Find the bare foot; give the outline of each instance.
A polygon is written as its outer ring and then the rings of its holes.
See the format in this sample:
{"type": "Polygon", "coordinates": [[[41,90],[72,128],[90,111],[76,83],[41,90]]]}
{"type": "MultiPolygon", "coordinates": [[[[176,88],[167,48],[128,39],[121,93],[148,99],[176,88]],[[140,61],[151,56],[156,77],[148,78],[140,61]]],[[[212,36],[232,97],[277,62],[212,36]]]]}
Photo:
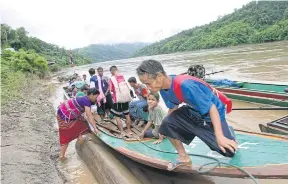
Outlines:
{"type": "Polygon", "coordinates": [[[61,161],[62,163],[66,161],[67,159],[67,157],[63,156],[59,156],[60,163],[61,161]]]}
{"type": "Polygon", "coordinates": [[[178,158],[177,160],[173,162],[169,162],[167,168],[168,171],[171,171],[175,169],[180,166],[191,166],[192,164],[192,162],[190,158],[183,158],[185,159],[181,158],[178,158]]]}
{"type": "Polygon", "coordinates": [[[128,130],[126,131],[128,135],[133,135],[133,133],[130,129],[126,129],[128,130]]]}
{"type": "Polygon", "coordinates": [[[85,138],[81,136],[81,137],[82,138],[78,137],[78,141],[80,145],[84,143],[85,142],[85,138]]]}

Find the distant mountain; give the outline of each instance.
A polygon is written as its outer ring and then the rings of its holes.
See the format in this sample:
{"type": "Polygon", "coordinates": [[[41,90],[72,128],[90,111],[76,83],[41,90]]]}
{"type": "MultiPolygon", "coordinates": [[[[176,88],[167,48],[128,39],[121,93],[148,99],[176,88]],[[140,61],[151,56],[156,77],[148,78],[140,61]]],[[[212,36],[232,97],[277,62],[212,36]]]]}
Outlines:
{"type": "Polygon", "coordinates": [[[87,47],[74,49],[73,51],[86,57],[90,58],[95,62],[107,61],[111,60],[124,59],[128,58],[132,56],[132,54],[150,44],[146,43],[138,42],[140,43],[122,43],[110,45],[106,44],[92,44],[88,46],[87,47]]]}
{"type": "Polygon", "coordinates": [[[195,27],[181,32],[173,36],[152,44],[134,53],[133,56],[154,55],[195,50],[213,48],[224,47],[242,44],[246,44],[268,42],[284,40],[288,40],[288,1],[253,1],[230,14],[219,18],[217,20],[205,25],[195,27]]]}

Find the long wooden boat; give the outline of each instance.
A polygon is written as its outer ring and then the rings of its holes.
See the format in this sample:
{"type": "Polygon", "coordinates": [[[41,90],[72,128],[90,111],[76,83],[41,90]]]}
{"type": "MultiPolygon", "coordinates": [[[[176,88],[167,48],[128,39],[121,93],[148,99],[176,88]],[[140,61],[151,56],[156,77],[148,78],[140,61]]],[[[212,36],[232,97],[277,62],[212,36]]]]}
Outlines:
{"type": "Polygon", "coordinates": [[[234,81],[237,85],[237,87],[232,87],[221,85],[213,85],[214,80],[209,79],[205,79],[206,83],[207,82],[213,86],[220,91],[225,93],[226,95],[232,99],[235,99],[250,102],[265,104],[270,104],[276,106],[284,107],[288,107],[288,94],[284,92],[286,91],[284,90],[288,88],[288,85],[272,84],[256,83],[244,82],[234,81]]]}
{"type": "MultiPolygon", "coordinates": [[[[196,173],[201,166],[216,161],[212,159],[215,158],[224,163],[231,164],[244,169],[255,177],[260,178],[288,178],[288,155],[286,154],[288,150],[288,137],[286,136],[274,135],[262,133],[257,133],[241,131],[236,131],[236,138],[238,142],[238,150],[233,158],[224,157],[216,152],[209,149],[209,147],[196,137],[191,144],[184,146],[188,154],[197,154],[190,156],[193,163],[193,167],[180,166],[172,172],[189,173],[196,173]],[[210,158],[203,158],[196,155],[202,155],[210,157],[210,158]]],[[[105,120],[105,123],[98,124],[98,127],[101,133],[98,137],[106,144],[118,152],[135,161],[159,169],[166,170],[169,161],[175,161],[177,158],[177,153],[175,149],[168,139],[164,139],[162,143],[154,145],[153,143],[155,139],[146,138],[141,141],[138,138],[144,127],[132,127],[133,136],[129,138],[128,137],[120,138],[119,132],[115,120],[105,120]]],[[[211,175],[233,177],[247,177],[247,175],[236,168],[224,165],[222,165],[204,174],[211,175]]],[[[69,98],[68,94],[64,92],[65,97],[69,98]]],[[[92,132],[93,132],[93,127],[89,124],[92,132]]]]}
{"type": "MultiPolygon", "coordinates": [[[[191,154],[208,156],[215,158],[224,163],[231,164],[244,169],[255,177],[262,178],[288,178],[288,156],[285,154],[288,150],[288,137],[275,136],[267,134],[240,131],[236,131],[236,135],[238,143],[238,149],[235,156],[231,158],[224,157],[211,149],[198,138],[195,138],[190,145],[186,145],[184,146],[187,152],[191,154]]],[[[140,142],[137,138],[142,130],[142,128],[136,127],[132,127],[133,137],[121,139],[116,131],[117,127],[114,122],[111,122],[107,120],[105,124],[106,128],[103,126],[99,127],[102,133],[99,137],[103,142],[120,153],[137,162],[159,169],[166,170],[169,161],[174,161],[178,158],[175,149],[168,139],[164,139],[162,143],[157,145],[151,144],[156,140],[147,138],[140,142]]],[[[174,172],[189,173],[196,173],[201,166],[215,161],[212,159],[199,157],[194,155],[190,156],[193,163],[193,167],[180,167],[174,170],[174,172]]],[[[205,174],[211,175],[233,177],[247,177],[247,175],[239,170],[239,169],[224,165],[213,170],[205,174]]]]}

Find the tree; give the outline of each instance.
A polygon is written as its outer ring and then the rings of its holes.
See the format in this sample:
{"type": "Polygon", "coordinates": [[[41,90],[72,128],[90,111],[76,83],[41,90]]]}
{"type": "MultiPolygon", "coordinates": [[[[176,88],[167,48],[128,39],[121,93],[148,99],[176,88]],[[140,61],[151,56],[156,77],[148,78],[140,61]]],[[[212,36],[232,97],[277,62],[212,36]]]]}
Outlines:
{"type": "Polygon", "coordinates": [[[197,26],[191,29],[183,31],[173,36],[152,44],[136,52],[134,56],[150,55],[157,54],[164,54],[173,52],[186,51],[201,49],[223,47],[240,44],[258,43],[282,40],[287,40],[288,38],[287,34],[288,6],[288,1],[261,1],[257,2],[253,1],[230,14],[229,15],[219,16],[217,20],[208,24],[200,26],[197,26]]]}

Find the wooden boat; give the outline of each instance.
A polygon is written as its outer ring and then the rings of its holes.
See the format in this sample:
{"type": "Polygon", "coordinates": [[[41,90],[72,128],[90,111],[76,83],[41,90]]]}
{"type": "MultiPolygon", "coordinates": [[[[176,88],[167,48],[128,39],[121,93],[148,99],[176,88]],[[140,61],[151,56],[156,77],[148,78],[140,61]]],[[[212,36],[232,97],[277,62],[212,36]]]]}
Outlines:
{"type": "Polygon", "coordinates": [[[288,94],[284,92],[288,87],[287,85],[274,84],[254,83],[244,82],[234,81],[237,85],[239,87],[220,86],[213,85],[214,80],[208,79],[204,80],[213,86],[220,91],[225,93],[229,98],[234,99],[250,102],[258,103],[283,107],[288,107],[288,94]]]}
{"type": "MultiPolygon", "coordinates": [[[[288,178],[288,155],[286,154],[288,150],[288,137],[261,133],[257,133],[242,131],[236,131],[236,136],[238,143],[238,150],[233,158],[224,157],[216,152],[209,149],[209,147],[196,137],[190,145],[186,145],[184,146],[188,154],[197,154],[190,156],[193,163],[193,167],[180,166],[172,172],[189,173],[196,173],[201,166],[215,161],[213,158],[218,160],[224,163],[231,164],[244,169],[255,177],[260,178],[288,178]],[[199,155],[207,156],[207,158],[199,157],[199,155]]],[[[166,170],[169,161],[175,161],[177,157],[177,153],[175,149],[168,139],[164,139],[162,143],[154,145],[153,143],[155,139],[146,138],[141,141],[138,138],[144,127],[132,127],[133,136],[129,138],[127,137],[121,138],[115,121],[106,119],[104,123],[98,124],[98,127],[101,133],[98,137],[106,144],[118,152],[135,161],[159,169],[166,170]]],[[[247,177],[247,175],[236,168],[224,165],[222,165],[204,174],[211,175],[233,177],[247,177]]],[[[69,98],[68,94],[66,92],[64,97],[69,98]]],[[[93,127],[89,124],[92,132],[93,132],[93,127]]],[[[211,165],[204,168],[211,168],[211,165]]]]}
{"type": "MultiPolygon", "coordinates": [[[[231,158],[224,157],[216,152],[209,149],[209,147],[196,137],[189,146],[185,145],[185,148],[188,153],[192,154],[208,156],[217,159],[222,162],[240,167],[244,169],[255,177],[260,178],[288,178],[288,157],[286,153],[288,150],[288,137],[275,136],[267,134],[241,131],[236,131],[236,135],[238,143],[238,149],[235,156],[231,158]]],[[[151,143],[155,141],[155,139],[145,138],[141,143],[137,137],[141,132],[143,128],[135,127],[132,128],[133,133],[133,137],[120,139],[116,124],[112,121],[106,120],[106,123],[98,127],[102,133],[99,137],[103,142],[118,152],[126,156],[135,161],[156,168],[166,170],[168,162],[176,160],[177,156],[175,149],[168,139],[164,139],[162,143],[155,145],[151,143]]],[[[247,175],[236,168],[222,165],[205,174],[212,175],[234,177],[247,177],[247,175]]],[[[193,163],[193,167],[188,167],[182,166],[174,170],[174,172],[189,173],[195,173],[201,166],[215,161],[213,159],[203,158],[193,155],[191,157],[193,163]]]]}
{"type": "Polygon", "coordinates": [[[288,137],[288,115],[286,116],[285,116],[281,118],[268,123],[266,125],[260,124],[259,123],[259,127],[261,131],[261,132],[272,133],[272,134],[287,135],[288,137]]]}

